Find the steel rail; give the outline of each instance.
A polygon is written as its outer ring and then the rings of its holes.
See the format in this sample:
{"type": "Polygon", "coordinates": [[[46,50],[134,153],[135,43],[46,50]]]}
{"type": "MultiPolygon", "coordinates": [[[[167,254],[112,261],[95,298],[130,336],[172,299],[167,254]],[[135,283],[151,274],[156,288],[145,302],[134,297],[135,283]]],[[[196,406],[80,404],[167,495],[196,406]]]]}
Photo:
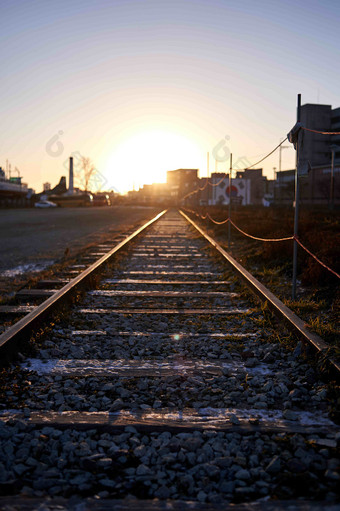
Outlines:
{"type": "MultiPolygon", "coordinates": [[[[179,210],[181,214],[195,229],[199,231],[202,236],[222,255],[250,289],[262,302],[267,302],[268,306],[280,319],[284,321],[289,329],[298,335],[299,338],[306,344],[310,346],[320,354],[326,354],[331,347],[318,335],[309,331],[305,326],[305,322],[299,317],[251,274],[227,252],[211,237],[205,232],[189,217],[181,210],[179,210]]],[[[340,378],[340,363],[331,358],[327,358],[337,378],[340,378]]]]}
{"type": "Polygon", "coordinates": [[[92,497],[82,497],[80,507],[76,499],[76,505],[72,498],[62,497],[45,498],[40,497],[13,496],[15,497],[0,497],[0,509],[21,509],[21,511],[35,511],[38,509],[57,509],[75,511],[79,509],[86,511],[195,511],[244,511],[339,511],[339,504],[326,501],[318,502],[310,500],[284,500],[256,501],[234,504],[227,501],[216,503],[194,501],[192,500],[176,500],[170,499],[164,500],[152,499],[115,499],[111,498],[105,499],[96,499],[92,497]]]}
{"type": "Polygon", "coordinates": [[[84,287],[96,274],[102,266],[110,260],[113,255],[114,255],[147,228],[165,214],[167,210],[164,210],[128,236],[90,266],[70,281],[59,290],[24,317],[13,325],[0,336],[0,364],[4,363],[15,353],[16,347],[30,336],[34,328],[41,325],[48,315],[55,311],[60,306],[68,301],[74,293],[84,287]]]}

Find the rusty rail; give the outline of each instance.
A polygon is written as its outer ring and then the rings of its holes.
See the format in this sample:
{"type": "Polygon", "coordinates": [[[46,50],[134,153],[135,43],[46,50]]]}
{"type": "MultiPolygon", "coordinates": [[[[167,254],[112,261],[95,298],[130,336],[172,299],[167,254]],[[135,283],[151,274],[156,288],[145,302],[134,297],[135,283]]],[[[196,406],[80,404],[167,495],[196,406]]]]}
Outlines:
{"type": "Polygon", "coordinates": [[[164,210],[139,228],[125,239],[119,243],[106,254],[99,259],[56,292],[50,297],[3,333],[0,337],[0,363],[3,363],[13,356],[18,345],[29,338],[34,328],[39,327],[49,314],[54,311],[63,304],[67,303],[74,294],[90,282],[103,265],[107,263],[111,258],[114,255],[148,227],[167,212],[164,210]]]}
{"type": "MultiPolygon", "coordinates": [[[[263,302],[267,302],[268,306],[279,318],[285,322],[288,328],[296,334],[302,341],[322,355],[327,353],[330,347],[321,337],[314,333],[309,331],[305,326],[305,322],[300,318],[270,291],[253,276],[212,238],[199,227],[193,220],[180,210],[183,217],[193,225],[200,233],[226,260],[233,269],[237,273],[256,296],[263,302]]],[[[340,363],[332,359],[328,359],[338,379],[340,375],[340,363]]]]}

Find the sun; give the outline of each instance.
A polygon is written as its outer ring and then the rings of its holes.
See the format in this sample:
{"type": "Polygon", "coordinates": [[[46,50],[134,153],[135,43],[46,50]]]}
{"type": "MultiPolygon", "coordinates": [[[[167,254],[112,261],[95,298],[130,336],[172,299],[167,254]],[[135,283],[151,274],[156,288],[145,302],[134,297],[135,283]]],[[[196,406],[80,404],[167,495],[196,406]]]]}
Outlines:
{"type": "Polygon", "coordinates": [[[108,158],[103,170],[109,186],[123,193],[134,188],[137,189],[144,184],[166,181],[166,171],[178,168],[199,168],[204,160],[204,149],[195,141],[182,134],[164,130],[150,130],[137,133],[127,138],[114,148],[108,158]]]}

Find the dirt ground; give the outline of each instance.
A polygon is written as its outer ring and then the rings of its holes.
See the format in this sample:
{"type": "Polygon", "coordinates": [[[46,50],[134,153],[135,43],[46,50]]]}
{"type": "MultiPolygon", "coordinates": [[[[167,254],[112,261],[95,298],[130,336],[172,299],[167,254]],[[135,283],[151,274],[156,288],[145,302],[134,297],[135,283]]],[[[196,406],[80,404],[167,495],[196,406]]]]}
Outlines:
{"type": "Polygon", "coordinates": [[[55,262],[64,255],[66,248],[73,252],[78,251],[92,240],[95,232],[99,237],[109,232],[117,232],[138,222],[151,219],[160,209],[146,207],[116,206],[118,207],[86,208],[28,209],[19,209],[1,210],[0,217],[0,276],[5,271],[23,265],[55,262]]]}

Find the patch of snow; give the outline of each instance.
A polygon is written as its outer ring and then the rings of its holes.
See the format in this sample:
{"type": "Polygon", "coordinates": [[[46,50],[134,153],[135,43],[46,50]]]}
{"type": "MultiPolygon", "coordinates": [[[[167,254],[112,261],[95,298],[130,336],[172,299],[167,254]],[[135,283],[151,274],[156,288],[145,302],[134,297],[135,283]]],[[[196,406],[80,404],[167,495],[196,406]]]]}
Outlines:
{"type": "Polygon", "coordinates": [[[11,269],[5,270],[4,271],[0,273],[1,276],[6,277],[16,277],[16,276],[31,272],[39,272],[44,270],[48,267],[52,265],[54,262],[53,260],[48,260],[48,261],[36,263],[31,263],[20,265],[11,269]]]}

